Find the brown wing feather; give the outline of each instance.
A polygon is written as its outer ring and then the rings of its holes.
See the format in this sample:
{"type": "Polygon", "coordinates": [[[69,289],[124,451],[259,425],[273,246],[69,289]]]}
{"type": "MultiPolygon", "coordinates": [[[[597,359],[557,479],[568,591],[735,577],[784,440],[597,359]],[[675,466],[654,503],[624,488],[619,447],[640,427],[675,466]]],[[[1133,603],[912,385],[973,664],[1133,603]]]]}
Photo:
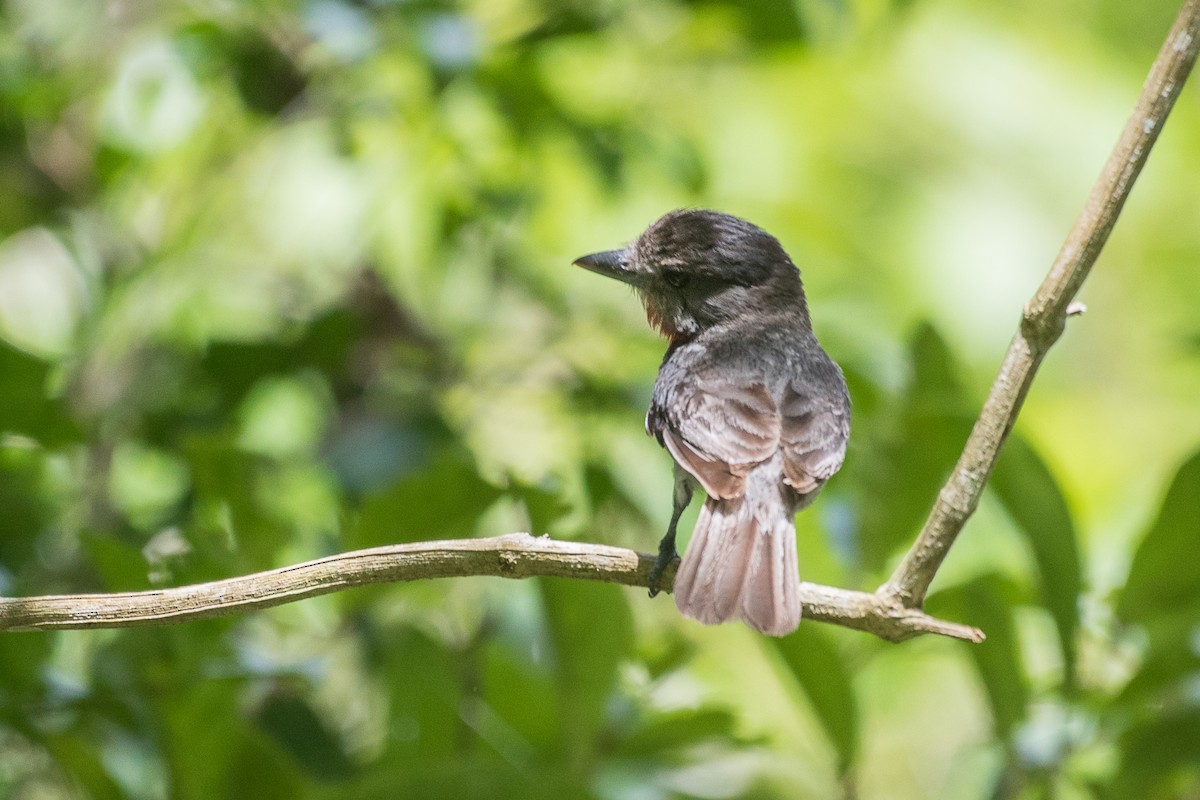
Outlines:
{"type": "Polygon", "coordinates": [[[780,416],[769,391],[763,383],[735,386],[720,380],[693,383],[666,414],[666,424],[661,431],[662,440],[676,461],[698,480],[711,497],[725,499],[740,496],[744,488],[745,476],[754,466],[771,457],[780,445],[780,416]]]}
{"type": "Polygon", "coordinates": [[[786,483],[801,494],[808,494],[820,488],[842,465],[849,434],[849,412],[843,397],[814,394],[793,383],[785,391],[781,408],[781,443],[784,455],[783,469],[786,483]]]}

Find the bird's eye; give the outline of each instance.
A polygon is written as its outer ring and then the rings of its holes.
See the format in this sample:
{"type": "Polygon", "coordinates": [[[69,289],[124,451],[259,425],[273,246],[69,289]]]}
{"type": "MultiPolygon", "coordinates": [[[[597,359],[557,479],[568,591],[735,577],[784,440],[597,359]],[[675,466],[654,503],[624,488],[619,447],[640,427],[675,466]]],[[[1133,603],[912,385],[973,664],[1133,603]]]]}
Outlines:
{"type": "Polygon", "coordinates": [[[672,270],[664,273],[663,278],[666,283],[672,287],[678,289],[682,288],[690,282],[691,276],[688,272],[672,270]]]}

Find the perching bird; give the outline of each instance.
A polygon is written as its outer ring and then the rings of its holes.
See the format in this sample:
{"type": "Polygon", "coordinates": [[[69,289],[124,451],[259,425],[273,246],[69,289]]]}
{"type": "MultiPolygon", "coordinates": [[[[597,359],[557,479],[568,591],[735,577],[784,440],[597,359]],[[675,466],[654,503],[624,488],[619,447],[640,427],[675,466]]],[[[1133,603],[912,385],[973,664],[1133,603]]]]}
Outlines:
{"type": "Polygon", "coordinates": [[[675,540],[677,524],[698,483],[708,495],[674,582],[674,596],[681,613],[709,625],[739,617],[764,634],[784,635],[797,629],[801,615],[794,514],[809,504],[842,463],[850,428],[849,396],[841,370],[822,349],[813,332],[799,272],[776,238],[743,219],[709,210],[676,210],[655,221],[631,246],[580,257],[575,264],[634,286],[643,300],[649,321],[669,340],[646,419],[646,431],[669,451],[675,463],[674,508],[650,580],[650,596],[657,594],[662,572],[677,555],[675,540]]]}

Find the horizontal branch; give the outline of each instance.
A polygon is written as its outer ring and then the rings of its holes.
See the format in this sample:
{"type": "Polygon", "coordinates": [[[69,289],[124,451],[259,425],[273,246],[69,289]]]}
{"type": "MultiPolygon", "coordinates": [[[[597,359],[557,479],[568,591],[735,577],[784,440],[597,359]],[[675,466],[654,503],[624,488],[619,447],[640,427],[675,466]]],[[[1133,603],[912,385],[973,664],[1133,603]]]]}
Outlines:
{"type": "MultiPolygon", "coordinates": [[[[434,578],[485,576],[512,578],[547,577],[580,578],[645,588],[655,557],[621,547],[563,541],[517,533],[493,538],[420,542],[353,551],[264,572],[189,586],[123,593],[0,598],[0,631],[132,627],[215,617],[279,605],[356,586],[434,578]]],[[[904,607],[879,595],[802,583],[801,596],[807,618],[873,633],[889,641],[900,641],[926,632],[976,642],[983,642],[983,634],[976,628],[936,619],[917,609],[904,607]]],[[[663,578],[664,588],[669,590],[674,578],[673,566],[663,578]]]]}

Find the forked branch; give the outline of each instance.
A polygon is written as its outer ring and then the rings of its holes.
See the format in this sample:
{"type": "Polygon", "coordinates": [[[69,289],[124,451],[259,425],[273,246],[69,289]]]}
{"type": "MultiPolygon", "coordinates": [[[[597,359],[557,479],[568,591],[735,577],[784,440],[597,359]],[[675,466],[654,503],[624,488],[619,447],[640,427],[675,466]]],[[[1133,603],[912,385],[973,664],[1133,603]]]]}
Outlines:
{"type": "MultiPolygon", "coordinates": [[[[0,630],[73,629],[143,626],[220,616],[282,604],[361,585],[433,578],[488,576],[512,578],[546,577],[581,578],[645,588],[654,557],[621,547],[561,541],[520,533],[491,538],[421,542],[353,551],[260,573],[189,586],[137,592],[0,599],[0,630]]],[[[935,619],[917,610],[887,605],[873,594],[802,583],[801,594],[807,617],[866,631],[895,642],[923,633],[938,633],[971,641],[982,641],[983,635],[975,628],[935,619]]],[[[673,568],[664,576],[663,587],[669,589],[674,577],[673,568]]]]}

